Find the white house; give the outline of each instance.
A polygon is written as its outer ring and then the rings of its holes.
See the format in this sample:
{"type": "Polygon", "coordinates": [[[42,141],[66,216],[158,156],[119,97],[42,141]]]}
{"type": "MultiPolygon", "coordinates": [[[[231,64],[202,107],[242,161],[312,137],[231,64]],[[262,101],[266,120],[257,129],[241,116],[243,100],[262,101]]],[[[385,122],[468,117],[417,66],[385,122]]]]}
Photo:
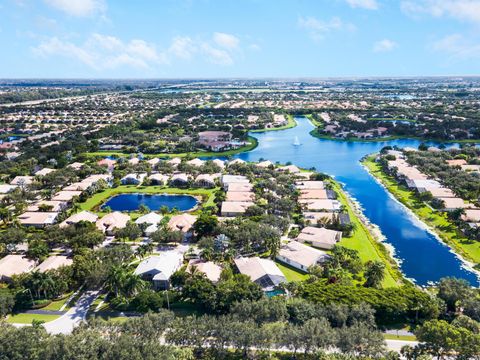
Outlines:
{"type": "Polygon", "coordinates": [[[142,224],[147,224],[147,226],[144,231],[145,236],[149,236],[158,229],[158,225],[161,220],[163,217],[155,212],[151,212],[138,218],[135,222],[135,223],[139,225],[142,224]]]}
{"type": "Polygon", "coordinates": [[[157,290],[168,289],[170,286],[169,280],[173,273],[181,267],[183,262],[183,254],[175,250],[164,252],[157,256],[150,257],[142,261],[137,267],[133,273],[140,276],[144,279],[153,282],[153,287],[157,290]]]}
{"type": "Polygon", "coordinates": [[[342,233],[341,232],[328,229],[324,228],[312,227],[308,226],[303,228],[296,240],[302,243],[308,243],[316,247],[323,249],[332,249],[336,243],[340,241],[342,237],[342,233]]]}
{"type": "Polygon", "coordinates": [[[128,174],[121,179],[121,183],[124,185],[128,185],[131,184],[136,185],[140,185],[143,181],[147,175],[146,173],[132,173],[128,174]]]}
{"type": "Polygon", "coordinates": [[[290,241],[290,242],[281,246],[279,253],[276,257],[276,259],[282,262],[302,271],[307,272],[309,267],[324,262],[328,258],[328,254],[325,252],[311,247],[303,244],[296,241],[290,241]]]}
{"type": "Polygon", "coordinates": [[[284,275],[275,263],[269,259],[264,259],[257,257],[250,258],[238,258],[234,260],[236,266],[240,273],[244,274],[250,277],[251,280],[261,286],[264,291],[272,290],[276,286],[287,281],[284,275]]]}

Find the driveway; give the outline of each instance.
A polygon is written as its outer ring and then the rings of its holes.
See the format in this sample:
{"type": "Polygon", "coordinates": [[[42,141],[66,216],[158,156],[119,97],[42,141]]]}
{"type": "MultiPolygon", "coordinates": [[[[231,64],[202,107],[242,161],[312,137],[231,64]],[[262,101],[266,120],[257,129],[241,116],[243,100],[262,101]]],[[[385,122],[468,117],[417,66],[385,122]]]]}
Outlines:
{"type": "Polygon", "coordinates": [[[99,295],[99,291],[86,291],[77,301],[75,305],[71,308],[62,316],[50,322],[42,324],[49,334],[68,334],[72,332],[75,327],[85,320],[88,311],[90,307],[93,302],[99,295]]]}

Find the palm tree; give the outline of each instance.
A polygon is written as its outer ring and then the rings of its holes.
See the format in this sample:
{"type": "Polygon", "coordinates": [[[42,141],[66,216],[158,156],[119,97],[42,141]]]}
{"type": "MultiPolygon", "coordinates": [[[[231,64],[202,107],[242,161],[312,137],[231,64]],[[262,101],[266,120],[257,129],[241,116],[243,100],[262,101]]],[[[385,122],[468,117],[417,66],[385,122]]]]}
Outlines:
{"type": "Polygon", "coordinates": [[[365,286],[370,287],[379,287],[384,279],[385,273],[385,264],[380,261],[369,261],[366,265],[366,269],[364,274],[366,279],[365,286]]]}
{"type": "Polygon", "coordinates": [[[106,281],[105,286],[108,292],[114,293],[117,298],[120,293],[122,288],[125,281],[126,273],[126,271],[120,266],[113,266],[110,271],[106,281]]]}
{"type": "Polygon", "coordinates": [[[147,284],[140,276],[131,272],[126,274],[122,288],[122,292],[124,296],[130,297],[134,296],[149,286],[147,284]]]}

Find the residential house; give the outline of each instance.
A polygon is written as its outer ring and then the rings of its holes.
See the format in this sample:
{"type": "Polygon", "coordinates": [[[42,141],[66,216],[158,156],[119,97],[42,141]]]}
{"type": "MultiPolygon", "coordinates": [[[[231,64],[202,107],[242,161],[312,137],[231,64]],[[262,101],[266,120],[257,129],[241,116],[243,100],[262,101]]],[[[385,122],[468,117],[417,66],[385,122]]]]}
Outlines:
{"type": "Polygon", "coordinates": [[[328,258],[328,254],[325,252],[311,247],[303,244],[296,241],[291,241],[286,244],[282,245],[277,256],[276,255],[276,259],[284,263],[302,271],[308,272],[309,267],[322,263],[328,258]]]}
{"type": "Polygon", "coordinates": [[[115,212],[109,213],[105,215],[100,219],[96,221],[97,228],[108,235],[113,235],[115,229],[120,229],[125,227],[130,220],[130,216],[117,211],[115,212]]]}
{"type": "Polygon", "coordinates": [[[245,212],[249,207],[254,205],[254,203],[253,202],[245,201],[224,201],[223,203],[222,201],[221,212],[221,216],[228,217],[233,217],[243,215],[245,212]]]}
{"type": "Polygon", "coordinates": [[[284,275],[273,260],[256,257],[251,258],[238,258],[234,260],[236,267],[240,273],[246,275],[254,282],[261,286],[264,291],[268,291],[282,283],[286,282],[286,279],[284,275]]]}
{"type": "Polygon", "coordinates": [[[221,266],[217,264],[212,261],[205,261],[198,259],[193,259],[189,261],[188,267],[188,271],[193,272],[194,270],[205,275],[208,279],[214,283],[216,283],[219,281],[222,271],[223,270],[221,266]]]}
{"type": "Polygon", "coordinates": [[[76,224],[82,221],[94,223],[98,220],[98,216],[95,214],[88,211],[82,211],[80,212],[72,215],[66,219],[61,223],[60,222],[60,227],[65,227],[71,225],[76,224]]]}
{"type": "Polygon", "coordinates": [[[171,231],[181,231],[184,235],[184,240],[187,240],[193,236],[193,226],[197,218],[196,216],[186,213],[182,213],[184,214],[175,215],[171,217],[167,225],[171,231]]]}
{"type": "Polygon", "coordinates": [[[342,233],[341,232],[323,228],[307,226],[308,227],[303,228],[299,235],[297,236],[296,240],[301,243],[307,243],[319,248],[324,249],[332,249],[336,243],[340,241],[342,237],[342,233]]]}
{"type": "Polygon", "coordinates": [[[147,227],[145,228],[144,233],[147,236],[149,236],[154,232],[158,230],[158,225],[161,220],[163,216],[153,212],[148,213],[148,214],[141,216],[135,220],[135,223],[139,225],[142,224],[146,224],[147,227]]]}
{"type": "Polygon", "coordinates": [[[49,225],[53,225],[55,223],[56,219],[59,214],[58,212],[30,212],[28,211],[18,216],[18,221],[24,226],[30,226],[38,228],[43,228],[49,225]]]}
{"type": "Polygon", "coordinates": [[[173,273],[174,273],[183,265],[183,254],[174,250],[163,252],[159,255],[153,256],[143,260],[137,267],[134,272],[135,275],[139,275],[145,280],[152,282],[154,290],[162,290],[169,289],[170,285],[169,281],[173,273]]]}
{"type": "Polygon", "coordinates": [[[39,265],[35,268],[35,271],[39,271],[39,272],[43,273],[50,270],[55,270],[61,267],[65,266],[69,266],[73,264],[73,260],[70,258],[66,256],[59,255],[55,255],[49,257],[39,265]]]}
{"type": "Polygon", "coordinates": [[[14,275],[18,275],[29,272],[33,270],[35,266],[35,261],[29,259],[22,255],[18,255],[10,254],[0,259],[0,281],[10,282],[14,275]]]}
{"type": "Polygon", "coordinates": [[[146,173],[130,173],[125,176],[120,180],[123,185],[138,185],[142,184],[144,180],[147,175],[146,173]]]}

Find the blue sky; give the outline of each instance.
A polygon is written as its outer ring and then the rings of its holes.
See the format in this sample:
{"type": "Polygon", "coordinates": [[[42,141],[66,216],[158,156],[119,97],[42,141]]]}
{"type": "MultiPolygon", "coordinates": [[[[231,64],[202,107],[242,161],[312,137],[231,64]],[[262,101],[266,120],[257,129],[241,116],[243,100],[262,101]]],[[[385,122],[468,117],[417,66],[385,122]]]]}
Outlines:
{"type": "Polygon", "coordinates": [[[480,0],[114,0],[0,0],[0,78],[144,78],[241,77],[335,77],[370,76],[480,75],[480,0]]]}

